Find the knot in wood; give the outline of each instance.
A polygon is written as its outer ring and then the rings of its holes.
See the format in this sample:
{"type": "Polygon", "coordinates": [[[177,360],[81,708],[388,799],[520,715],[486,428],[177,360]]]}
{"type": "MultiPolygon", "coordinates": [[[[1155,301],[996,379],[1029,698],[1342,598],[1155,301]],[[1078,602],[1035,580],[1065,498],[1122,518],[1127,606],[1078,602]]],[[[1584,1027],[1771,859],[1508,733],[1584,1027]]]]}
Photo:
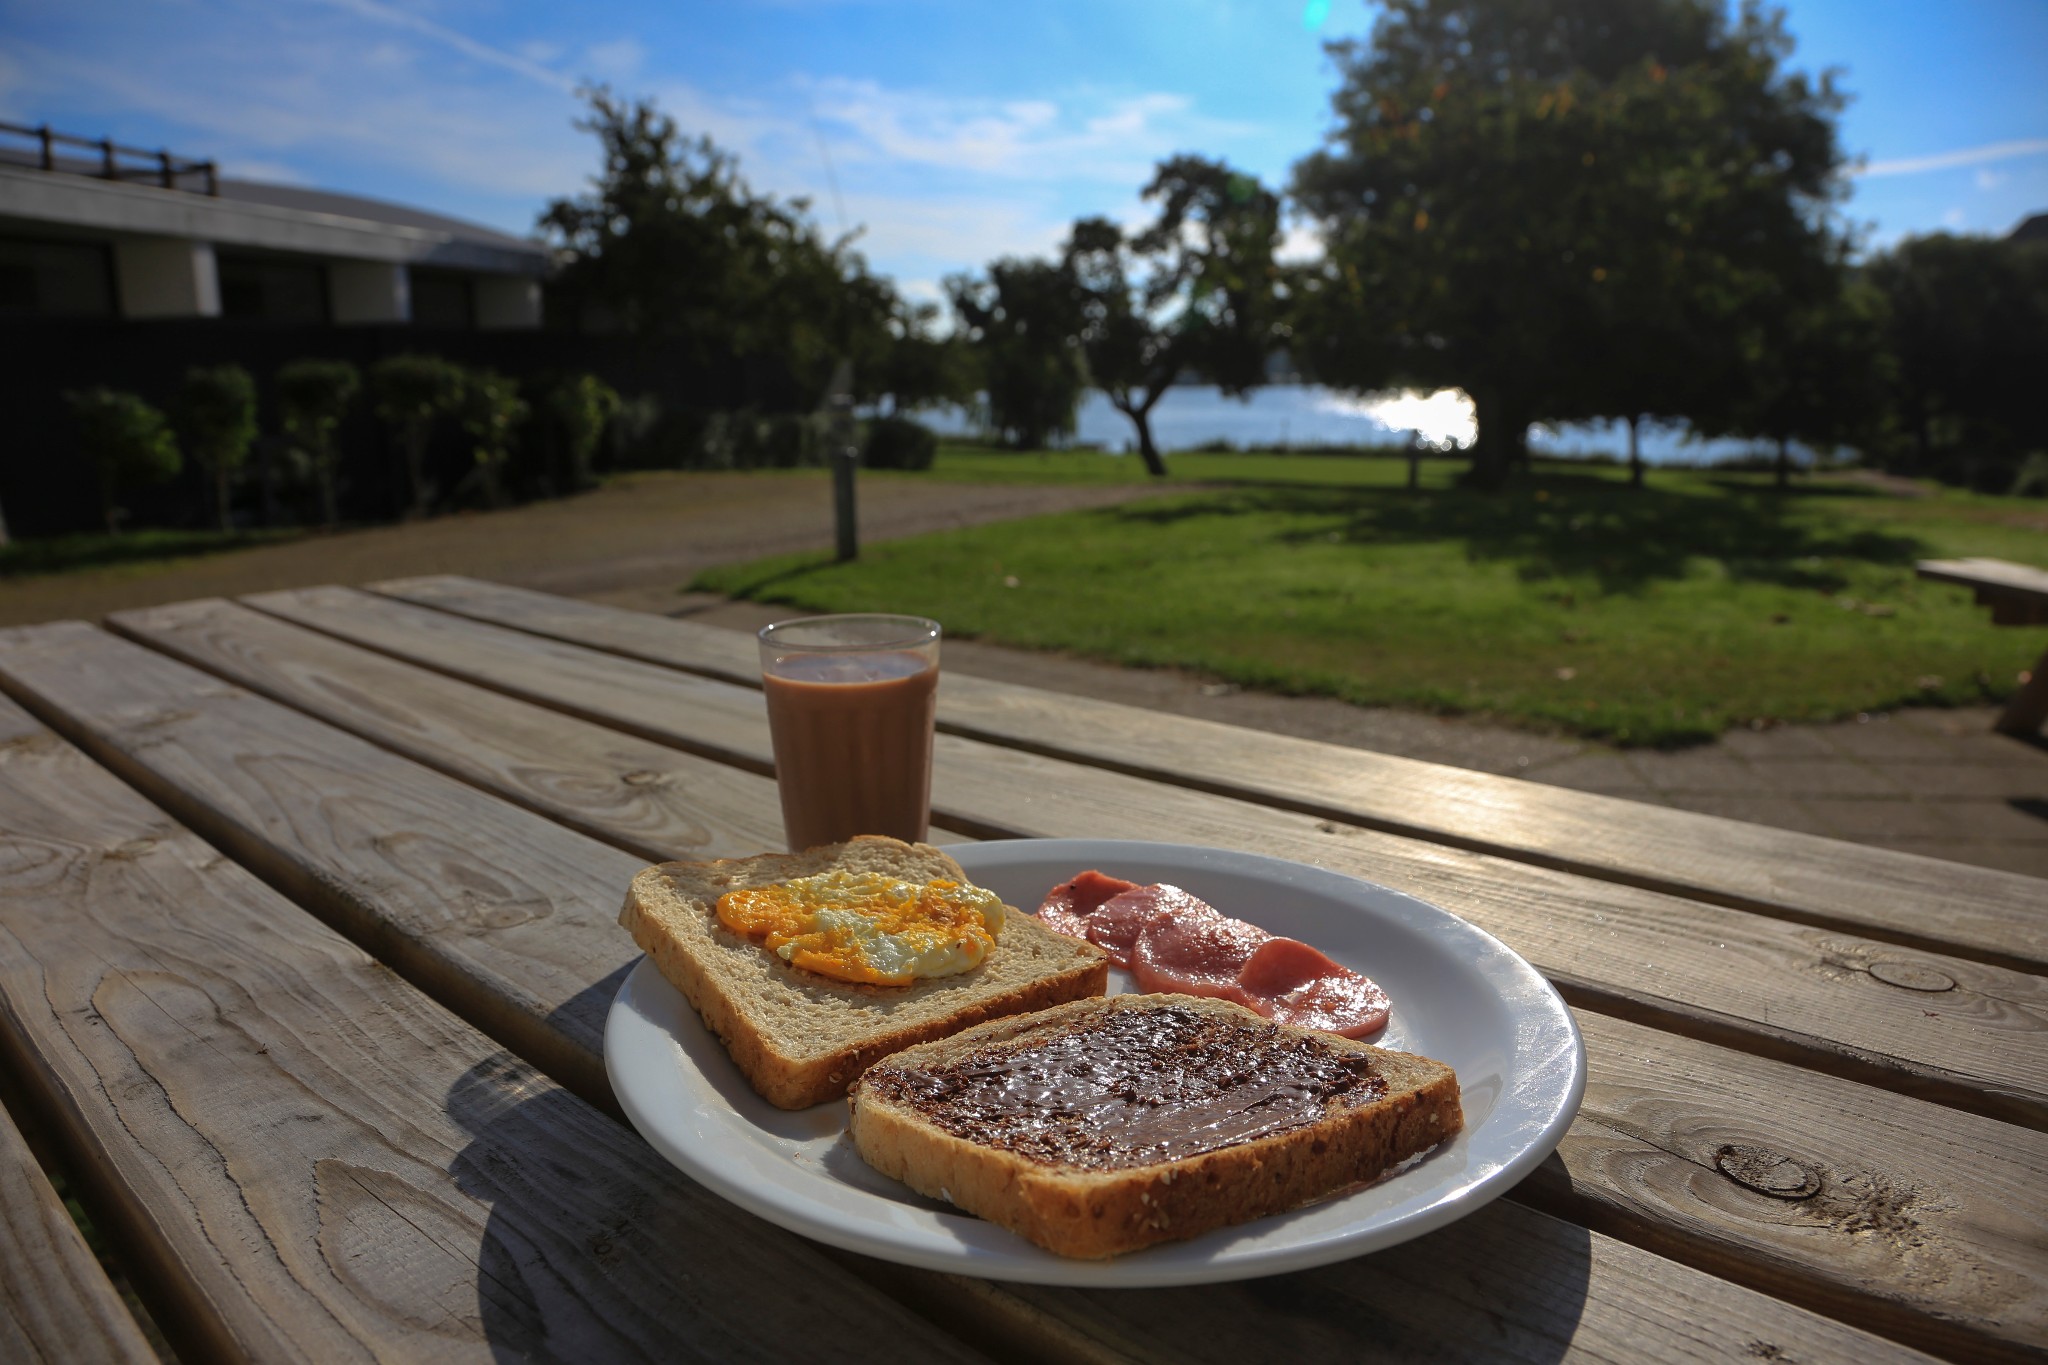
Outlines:
{"type": "Polygon", "coordinates": [[[1822,1183],[1818,1174],[1791,1158],[1767,1148],[1745,1144],[1726,1144],[1716,1152],[1715,1164],[1729,1179],[1766,1196],[1787,1200],[1801,1200],[1818,1193],[1822,1183]]]}
{"type": "Polygon", "coordinates": [[[663,779],[662,774],[647,770],[636,770],[624,774],[622,780],[626,785],[641,786],[659,784],[663,779]]]}
{"type": "Polygon", "coordinates": [[[1955,989],[1956,983],[1953,978],[1930,964],[1910,961],[1885,960],[1872,963],[1867,969],[1870,975],[1887,984],[1900,988],[1919,992],[1938,993],[1955,989]]]}

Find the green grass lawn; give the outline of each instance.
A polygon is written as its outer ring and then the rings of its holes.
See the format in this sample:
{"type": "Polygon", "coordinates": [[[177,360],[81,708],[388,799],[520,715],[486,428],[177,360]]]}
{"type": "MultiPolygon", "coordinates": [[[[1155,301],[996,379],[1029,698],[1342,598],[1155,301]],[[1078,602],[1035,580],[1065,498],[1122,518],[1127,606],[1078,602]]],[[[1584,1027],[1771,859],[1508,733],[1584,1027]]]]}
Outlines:
{"type": "MultiPolygon", "coordinates": [[[[2043,647],[2041,630],[1995,629],[1963,590],[1915,581],[1916,557],[1983,555],[2048,566],[2048,503],[1943,492],[1910,499],[1830,480],[1776,495],[1759,475],[1654,470],[1647,490],[1629,490],[1616,469],[1547,466],[1498,495],[1453,489],[1456,462],[1425,465],[1425,490],[1409,494],[1400,460],[1177,454],[1162,495],[1113,508],[978,527],[871,547],[851,566],[813,555],[771,559],[703,574],[692,586],[816,611],[897,610],[934,616],[955,635],[1136,665],[1186,667],[1248,686],[1497,718],[1632,744],[1672,745],[1704,740],[1737,723],[1835,718],[1905,704],[1974,702],[2007,696],[2043,647]]],[[[1031,481],[1143,479],[1132,460],[1089,454],[1016,455],[946,449],[934,472],[941,477],[1031,481]]]]}

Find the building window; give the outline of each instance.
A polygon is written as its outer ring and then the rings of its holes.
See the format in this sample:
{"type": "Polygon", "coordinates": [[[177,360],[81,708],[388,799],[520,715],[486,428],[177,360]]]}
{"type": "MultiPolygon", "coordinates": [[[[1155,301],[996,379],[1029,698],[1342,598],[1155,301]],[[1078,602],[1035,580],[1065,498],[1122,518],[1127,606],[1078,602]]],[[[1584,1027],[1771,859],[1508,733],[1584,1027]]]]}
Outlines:
{"type": "Polygon", "coordinates": [[[412,322],[419,327],[449,329],[468,329],[474,327],[474,303],[471,282],[467,276],[443,271],[413,269],[410,273],[410,290],[412,322]]]}
{"type": "Polygon", "coordinates": [[[283,323],[321,325],[328,321],[325,269],[320,263],[221,254],[217,259],[222,317],[283,323]]]}
{"type": "Polygon", "coordinates": [[[107,248],[101,244],[0,239],[0,316],[111,317],[114,312],[111,259],[107,248]]]}

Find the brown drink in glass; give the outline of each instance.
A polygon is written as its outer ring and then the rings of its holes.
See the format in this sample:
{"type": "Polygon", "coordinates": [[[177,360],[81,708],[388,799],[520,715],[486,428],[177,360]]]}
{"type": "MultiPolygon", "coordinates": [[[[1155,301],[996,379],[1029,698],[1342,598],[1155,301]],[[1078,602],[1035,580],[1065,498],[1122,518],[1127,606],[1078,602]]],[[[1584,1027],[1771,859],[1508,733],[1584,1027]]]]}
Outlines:
{"type": "Polygon", "coordinates": [[[808,618],[770,625],[760,632],[760,656],[787,842],[793,851],[867,834],[881,834],[915,842],[927,833],[940,632],[937,622],[910,616],[859,614],[808,618]]]}

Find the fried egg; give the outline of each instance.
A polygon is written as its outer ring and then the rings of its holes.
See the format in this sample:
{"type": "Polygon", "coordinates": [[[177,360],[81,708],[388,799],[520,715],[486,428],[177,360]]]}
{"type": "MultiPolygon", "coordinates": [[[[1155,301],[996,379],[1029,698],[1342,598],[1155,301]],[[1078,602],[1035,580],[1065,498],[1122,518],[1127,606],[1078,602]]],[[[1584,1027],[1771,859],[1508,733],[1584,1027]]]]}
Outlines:
{"type": "Polygon", "coordinates": [[[837,870],[787,882],[726,892],[715,905],[718,918],[728,929],[760,942],[791,965],[843,981],[904,986],[915,979],[962,973],[981,964],[995,947],[1007,913],[1001,898],[977,886],[946,880],[910,882],[879,873],[837,870]]]}

